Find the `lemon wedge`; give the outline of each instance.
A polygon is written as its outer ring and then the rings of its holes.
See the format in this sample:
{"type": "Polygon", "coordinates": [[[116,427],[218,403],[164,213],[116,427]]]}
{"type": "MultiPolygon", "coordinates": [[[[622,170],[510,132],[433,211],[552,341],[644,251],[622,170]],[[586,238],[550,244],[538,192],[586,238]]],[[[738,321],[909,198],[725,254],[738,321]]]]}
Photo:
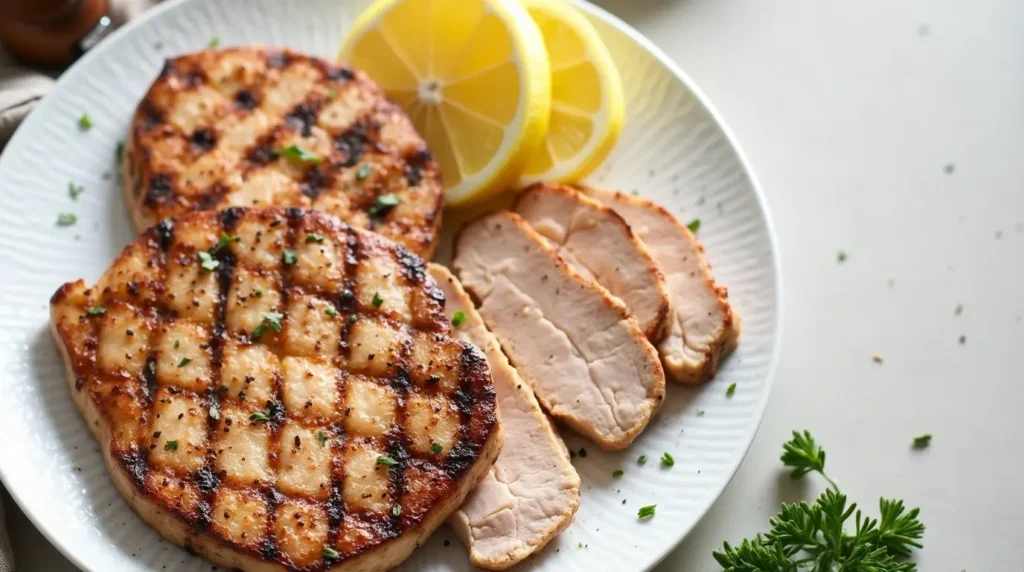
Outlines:
{"type": "Polygon", "coordinates": [[[517,0],[377,0],[359,17],[343,42],[338,58],[368,73],[395,103],[403,107],[441,165],[447,205],[459,205],[482,199],[514,185],[545,134],[550,111],[550,71],[543,39],[536,25],[517,0]]]}
{"type": "Polygon", "coordinates": [[[562,0],[521,0],[543,35],[551,69],[551,115],[546,138],[529,162],[522,177],[522,184],[538,181],[569,182],[581,179],[595,169],[610,153],[622,128],[624,112],[624,100],[620,77],[607,49],[586,17],[562,0]]]}

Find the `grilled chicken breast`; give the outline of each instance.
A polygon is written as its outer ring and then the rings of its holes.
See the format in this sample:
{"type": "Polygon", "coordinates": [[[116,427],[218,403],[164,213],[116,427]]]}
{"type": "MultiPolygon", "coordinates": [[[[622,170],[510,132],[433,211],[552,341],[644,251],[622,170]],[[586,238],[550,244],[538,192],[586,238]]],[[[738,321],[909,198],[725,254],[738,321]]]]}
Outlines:
{"type": "Polygon", "coordinates": [[[716,284],[702,246],[694,234],[667,211],[649,200],[612,191],[589,188],[583,190],[589,196],[614,210],[625,219],[635,233],[646,245],[666,276],[672,298],[673,313],[667,337],[657,345],[666,370],[677,381],[688,384],[704,383],[713,377],[722,359],[737,346],[740,332],[740,322],[729,303],[727,289],[716,284]]]}
{"type": "Polygon", "coordinates": [[[489,570],[505,570],[540,550],[571,523],[579,503],[580,478],[570,462],[567,449],[538,403],[531,389],[511,366],[494,337],[487,329],[461,284],[443,266],[428,264],[429,272],[439,285],[446,298],[445,311],[454,321],[453,335],[480,348],[486,356],[494,382],[504,438],[503,448],[488,474],[449,521],[467,547],[473,566],[489,570]]]}
{"type": "Polygon", "coordinates": [[[229,206],[276,206],[315,208],[337,216],[350,225],[378,232],[428,259],[436,246],[443,199],[439,166],[402,110],[387,100],[382,90],[362,72],[290,51],[253,46],[187,54],[168,61],[134,113],[122,163],[123,190],[136,228],[141,232],[163,218],[194,210],[219,209],[229,206]]]}
{"type": "Polygon", "coordinates": [[[571,263],[575,270],[595,281],[622,300],[639,323],[647,338],[653,343],[660,341],[667,333],[670,299],[664,275],[643,244],[631,231],[628,224],[611,209],[589,198],[568,185],[536,184],[522,192],[512,209],[522,217],[540,234],[553,243],[566,261],[571,263]]]}
{"type": "Polygon", "coordinates": [[[664,373],[655,350],[621,301],[596,283],[576,272],[559,256],[553,247],[520,216],[507,210],[480,217],[463,228],[456,239],[453,266],[464,286],[478,302],[479,312],[522,378],[530,384],[541,404],[556,418],[611,451],[627,447],[645,427],[665,395],[664,373]]]}
{"type": "Polygon", "coordinates": [[[461,504],[467,493],[483,478],[501,448],[494,389],[484,355],[474,346],[452,338],[443,311],[444,298],[420,258],[380,236],[345,225],[330,215],[298,209],[229,209],[223,212],[196,212],[160,222],[128,246],[93,288],[80,281],[64,284],[51,300],[51,328],[65,363],[71,394],[98,441],[111,478],[134,509],[166,538],[223,566],[254,570],[383,570],[397,565],[461,504]]]}

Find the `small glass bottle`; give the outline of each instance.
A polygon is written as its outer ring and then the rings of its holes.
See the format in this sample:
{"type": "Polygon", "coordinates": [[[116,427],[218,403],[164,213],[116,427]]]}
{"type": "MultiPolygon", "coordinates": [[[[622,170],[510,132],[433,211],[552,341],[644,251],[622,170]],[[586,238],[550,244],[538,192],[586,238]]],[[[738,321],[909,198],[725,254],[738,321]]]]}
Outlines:
{"type": "Polygon", "coordinates": [[[20,59],[30,64],[48,66],[60,66],[69,64],[95,45],[114,28],[108,13],[108,0],[0,0],[0,40],[6,49],[20,59]]]}

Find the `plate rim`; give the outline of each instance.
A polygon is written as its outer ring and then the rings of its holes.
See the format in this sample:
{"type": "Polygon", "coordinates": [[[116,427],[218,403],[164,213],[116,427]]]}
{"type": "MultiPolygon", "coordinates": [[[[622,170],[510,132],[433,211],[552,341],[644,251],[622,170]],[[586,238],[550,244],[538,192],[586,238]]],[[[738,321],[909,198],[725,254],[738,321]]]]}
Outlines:
{"type": "MultiPolygon", "coordinates": [[[[754,422],[745,437],[742,450],[727,469],[728,476],[715,488],[712,500],[700,510],[688,528],[681,528],[673,542],[665,544],[645,569],[653,569],[678,547],[681,543],[706,516],[735,476],[746,457],[761,426],[774,384],[782,348],[784,311],[783,298],[782,263],[775,224],[767,198],[749,159],[722,115],[693,79],[669,56],[649,39],[625,21],[602,7],[583,0],[566,0],[573,7],[588,15],[602,20],[635,42],[654,57],[660,64],[689,90],[719,128],[745,174],[762,213],[773,263],[772,276],[776,286],[774,305],[776,314],[775,327],[771,337],[773,345],[762,392],[756,405],[754,422]]],[[[57,80],[9,140],[0,154],[0,172],[6,167],[8,151],[16,145],[44,119],[55,98],[54,94],[64,89],[66,83],[75,81],[81,69],[93,60],[104,56],[125,35],[144,23],[184,4],[196,3],[202,0],[170,0],[153,7],[116,30],[103,42],[71,65],[57,80]]],[[[79,569],[90,570],[80,558],[25,505],[18,491],[9,487],[4,465],[0,462],[0,482],[25,516],[47,541],[79,569]]]]}

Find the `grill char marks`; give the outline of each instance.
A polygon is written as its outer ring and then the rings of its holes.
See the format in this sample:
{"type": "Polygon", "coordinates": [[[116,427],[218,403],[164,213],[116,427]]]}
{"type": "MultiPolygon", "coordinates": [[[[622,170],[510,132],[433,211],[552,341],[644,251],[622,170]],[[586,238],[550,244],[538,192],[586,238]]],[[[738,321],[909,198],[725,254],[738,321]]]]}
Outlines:
{"type": "Polygon", "coordinates": [[[68,360],[71,392],[113,465],[108,469],[133,507],[165,536],[224,566],[251,568],[269,563],[304,572],[394,567],[454,510],[481,477],[500,446],[490,375],[470,346],[450,339],[438,287],[423,271],[423,262],[401,247],[315,210],[230,208],[220,212],[194,212],[153,227],[125,249],[94,289],[79,281],[64,286],[52,297],[54,335],[68,360]],[[397,462],[380,474],[386,497],[365,502],[345,494],[346,479],[375,478],[353,464],[366,449],[390,456],[397,462]],[[389,395],[394,408],[384,433],[348,420],[349,407],[367,420],[382,414],[373,395],[389,395]],[[423,356],[444,356],[443,382],[426,383],[423,369],[436,366],[423,356]],[[367,362],[365,344],[381,344],[377,360],[367,362]],[[254,325],[281,322],[254,340],[254,325]],[[340,560],[328,562],[321,556],[324,546],[338,551],[340,560]],[[107,313],[89,316],[85,308],[104,304],[107,313]],[[313,346],[313,340],[336,340],[339,346],[313,346]],[[434,453],[432,442],[443,443],[444,454],[434,453]],[[444,411],[455,412],[455,421],[444,421],[444,411]],[[377,293],[388,302],[374,305],[377,293]],[[285,248],[296,252],[285,261],[285,248]],[[358,339],[363,349],[348,347],[358,339]],[[263,412],[269,420],[252,419],[263,412]]]}

